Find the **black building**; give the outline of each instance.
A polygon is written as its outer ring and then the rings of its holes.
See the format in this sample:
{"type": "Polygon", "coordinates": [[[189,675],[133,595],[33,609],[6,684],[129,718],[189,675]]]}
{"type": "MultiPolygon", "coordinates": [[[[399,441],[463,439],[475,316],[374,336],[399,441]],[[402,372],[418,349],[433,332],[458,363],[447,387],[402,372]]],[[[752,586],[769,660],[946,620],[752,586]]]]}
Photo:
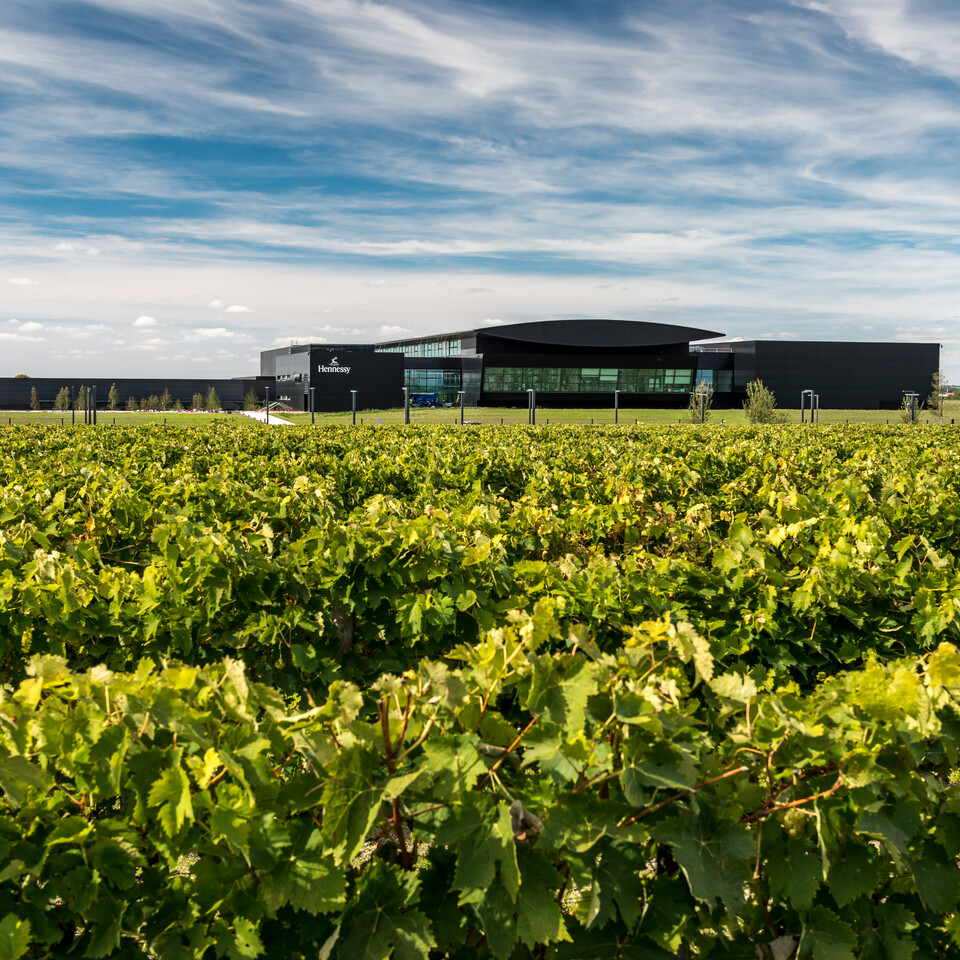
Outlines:
{"type": "Polygon", "coordinates": [[[395,354],[378,352],[373,344],[357,344],[336,346],[293,344],[287,347],[261,352],[261,377],[276,378],[275,397],[296,410],[309,410],[310,390],[314,391],[315,410],[349,410],[352,405],[351,391],[357,390],[358,405],[364,408],[388,408],[402,405],[402,389],[404,377],[404,358],[395,354]]]}
{"type": "Polygon", "coordinates": [[[412,394],[437,394],[444,402],[455,402],[461,391],[468,405],[525,406],[528,390],[536,390],[539,405],[550,407],[610,407],[616,390],[622,407],[685,407],[694,388],[703,381],[713,389],[716,408],[740,407],[749,383],[759,379],[773,391],[780,407],[798,408],[802,390],[814,390],[823,408],[898,408],[907,390],[926,398],[939,365],[939,344],[820,341],[723,341],[714,331],[659,323],[602,319],[571,319],[508,324],[438,335],[368,344],[296,344],[261,352],[260,376],[225,380],[145,378],[0,378],[0,409],[26,409],[35,387],[42,408],[50,409],[61,387],[97,386],[98,406],[105,406],[111,385],[116,383],[122,402],[165,393],[189,407],[194,395],[215,388],[225,409],[238,409],[251,389],[261,401],[266,393],[296,410],[309,410],[311,389],[317,410],[350,410],[355,390],[358,409],[392,408],[402,405],[404,386],[412,394]]]}
{"type": "Polygon", "coordinates": [[[816,341],[716,341],[722,335],[708,330],[658,323],[601,319],[575,319],[520,323],[364,345],[295,345],[261,353],[261,376],[276,378],[280,398],[297,408],[308,408],[310,386],[314,386],[317,410],[345,410],[351,406],[350,390],[358,390],[358,408],[396,407],[403,402],[402,386],[414,393],[438,394],[445,402],[455,402],[461,390],[468,405],[524,406],[529,388],[537,391],[538,404],[550,407],[608,407],[616,390],[624,407],[684,407],[697,384],[704,382],[713,389],[716,408],[741,406],[748,383],[761,378],[783,407],[799,407],[801,390],[814,389],[822,406],[837,408],[898,408],[906,390],[926,396],[939,363],[938,343],[867,343],[816,341]],[[388,357],[396,358],[393,366],[379,364],[388,357]]]}

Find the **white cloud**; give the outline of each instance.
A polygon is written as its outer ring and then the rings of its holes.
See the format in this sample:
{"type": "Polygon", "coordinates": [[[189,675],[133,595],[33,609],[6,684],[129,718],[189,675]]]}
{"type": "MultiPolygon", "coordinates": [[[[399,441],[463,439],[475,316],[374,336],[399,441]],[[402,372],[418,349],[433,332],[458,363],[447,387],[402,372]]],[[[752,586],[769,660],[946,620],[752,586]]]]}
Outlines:
{"type": "Polygon", "coordinates": [[[498,318],[484,318],[481,322],[485,324],[496,325],[505,323],[502,319],[498,318]]]}
{"type": "Polygon", "coordinates": [[[12,333],[0,332],[0,340],[4,341],[27,342],[42,342],[44,338],[40,337],[34,337],[24,336],[18,333],[12,333]]]}
{"type": "Polygon", "coordinates": [[[326,343],[331,342],[325,337],[312,334],[297,336],[287,336],[275,337],[272,341],[273,346],[287,346],[295,344],[322,343],[326,343]]]}
{"type": "Polygon", "coordinates": [[[191,341],[201,341],[221,339],[225,339],[232,340],[236,342],[248,342],[253,340],[253,337],[241,332],[236,331],[223,327],[218,327],[214,328],[199,328],[187,335],[184,339],[191,341]]]}
{"type": "Polygon", "coordinates": [[[410,329],[399,325],[384,324],[380,326],[379,331],[382,334],[386,336],[397,336],[411,332],[410,329]]]}
{"type": "Polygon", "coordinates": [[[222,309],[224,305],[222,300],[215,299],[208,302],[207,307],[216,310],[222,309]]]}
{"type": "Polygon", "coordinates": [[[54,249],[58,251],[70,252],[75,250],[75,246],[71,243],[67,242],[62,242],[55,245],[54,249]]]}
{"type": "Polygon", "coordinates": [[[40,323],[30,321],[19,324],[19,330],[22,332],[38,332],[44,329],[40,323]]]}
{"type": "Polygon", "coordinates": [[[12,285],[25,286],[39,285],[39,281],[34,280],[22,277],[17,278],[11,278],[7,280],[7,283],[12,285]]]}
{"type": "Polygon", "coordinates": [[[141,315],[133,322],[133,326],[138,327],[149,327],[156,326],[158,322],[156,317],[146,315],[141,315]]]}
{"type": "Polygon", "coordinates": [[[225,312],[231,314],[251,313],[254,312],[252,309],[242,305],[235,304],[228,307],[225,312]]]}

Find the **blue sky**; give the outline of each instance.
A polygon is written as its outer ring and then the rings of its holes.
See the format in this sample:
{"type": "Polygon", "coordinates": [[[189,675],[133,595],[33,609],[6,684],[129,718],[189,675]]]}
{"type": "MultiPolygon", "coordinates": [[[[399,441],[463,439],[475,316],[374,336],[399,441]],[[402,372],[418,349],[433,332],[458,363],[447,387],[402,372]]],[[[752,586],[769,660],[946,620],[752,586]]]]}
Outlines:
{"type": "Polygon", "coordinates": [[[298,339],[350,342],[552,317],[598,316],[685,323],[741,337],[940,341],[946,373],[960,381],[960,59],[960,4],[922,0],[800,0],[796,2],[545,0],[377,3],[343,0],[5,0],[0,46],[0,375],[236,375],[256,372],[258,350],[298,339]]]}

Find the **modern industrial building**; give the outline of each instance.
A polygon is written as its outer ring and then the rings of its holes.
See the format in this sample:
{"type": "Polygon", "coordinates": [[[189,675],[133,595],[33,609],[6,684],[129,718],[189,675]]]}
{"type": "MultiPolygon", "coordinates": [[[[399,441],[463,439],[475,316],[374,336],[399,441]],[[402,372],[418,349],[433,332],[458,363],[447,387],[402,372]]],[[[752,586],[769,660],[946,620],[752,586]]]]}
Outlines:
{"type": "Polygon", "coordinates": [[[358,410],[402,406],[405,386],[411,394],[437,394],[442,401],[455,402],[462,391],[465,405],[524,406],[532,388],[541,407],[610,407],[618,390],[620,407],[683,407],[698,384],[705,381],[712,389],[716,408],[740,407],[749,383],[759,379],[773,391],[780,407],[799,407],[801,391],[814,390],[823,408],[897,409],[908,391],[926,399],[939,364],[938,343],[725,340],[715,331],[661,323],[604,319],[570,319],[497,325],[446,334],[364,344],[293,344],[261,353],[259,375],[228,380],[97,378],[0,378],[0,408],[25,409],[35,387],[42,408],[50,409],[62,387],[96,386],[99,406],[105,406],[111,385],[116,383],[122,403],[168,393],[188,407],[193,395],[215,388],[225,409],[238,409],[249,390],[298,410],[310,409],[311,393],[315,410],[349,410],[355,395],[358,410]]]}
{"type": "Polygon", "coordinates": [[[939,363],[939,343],[725,340],[714,331],[660,323],[603,319],[570,319],[499,325],[446,334],[369,344],[295,344],[261,353],[261,382],[276,381],[276,397],[296,409],[309,409],[311,387],[316,410],[348,410],[355,390],[358,409],[401,406],[404,386],[412,393],[438,394],[443,401],[454,402],[462,390],[467,405],[525,406],[529,389],[536,390],[538,405],[549,407],[610,407],[616,390],[622,407],[683,407],[698,384],[705,381],[714,391],[714,405],[720,409],[742,405],[748,383],[759,379],[774,392],[780,407],[799,407],[801,390],[814,389],[823,408],[897,409],[908,391],[926,398],[939,363]]]}

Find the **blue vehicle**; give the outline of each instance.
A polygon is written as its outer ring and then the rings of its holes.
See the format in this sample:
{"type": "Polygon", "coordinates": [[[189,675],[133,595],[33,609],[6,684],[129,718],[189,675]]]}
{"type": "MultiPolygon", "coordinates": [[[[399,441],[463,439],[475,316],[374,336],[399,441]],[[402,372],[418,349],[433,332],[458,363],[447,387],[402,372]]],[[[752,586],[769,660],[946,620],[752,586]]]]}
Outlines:
{"type": "Polygon", "coordinates": [[[410,399],[410,407],[442,407],[443,403],[440,400],[438,393],[412,393],[410,399]]]}

